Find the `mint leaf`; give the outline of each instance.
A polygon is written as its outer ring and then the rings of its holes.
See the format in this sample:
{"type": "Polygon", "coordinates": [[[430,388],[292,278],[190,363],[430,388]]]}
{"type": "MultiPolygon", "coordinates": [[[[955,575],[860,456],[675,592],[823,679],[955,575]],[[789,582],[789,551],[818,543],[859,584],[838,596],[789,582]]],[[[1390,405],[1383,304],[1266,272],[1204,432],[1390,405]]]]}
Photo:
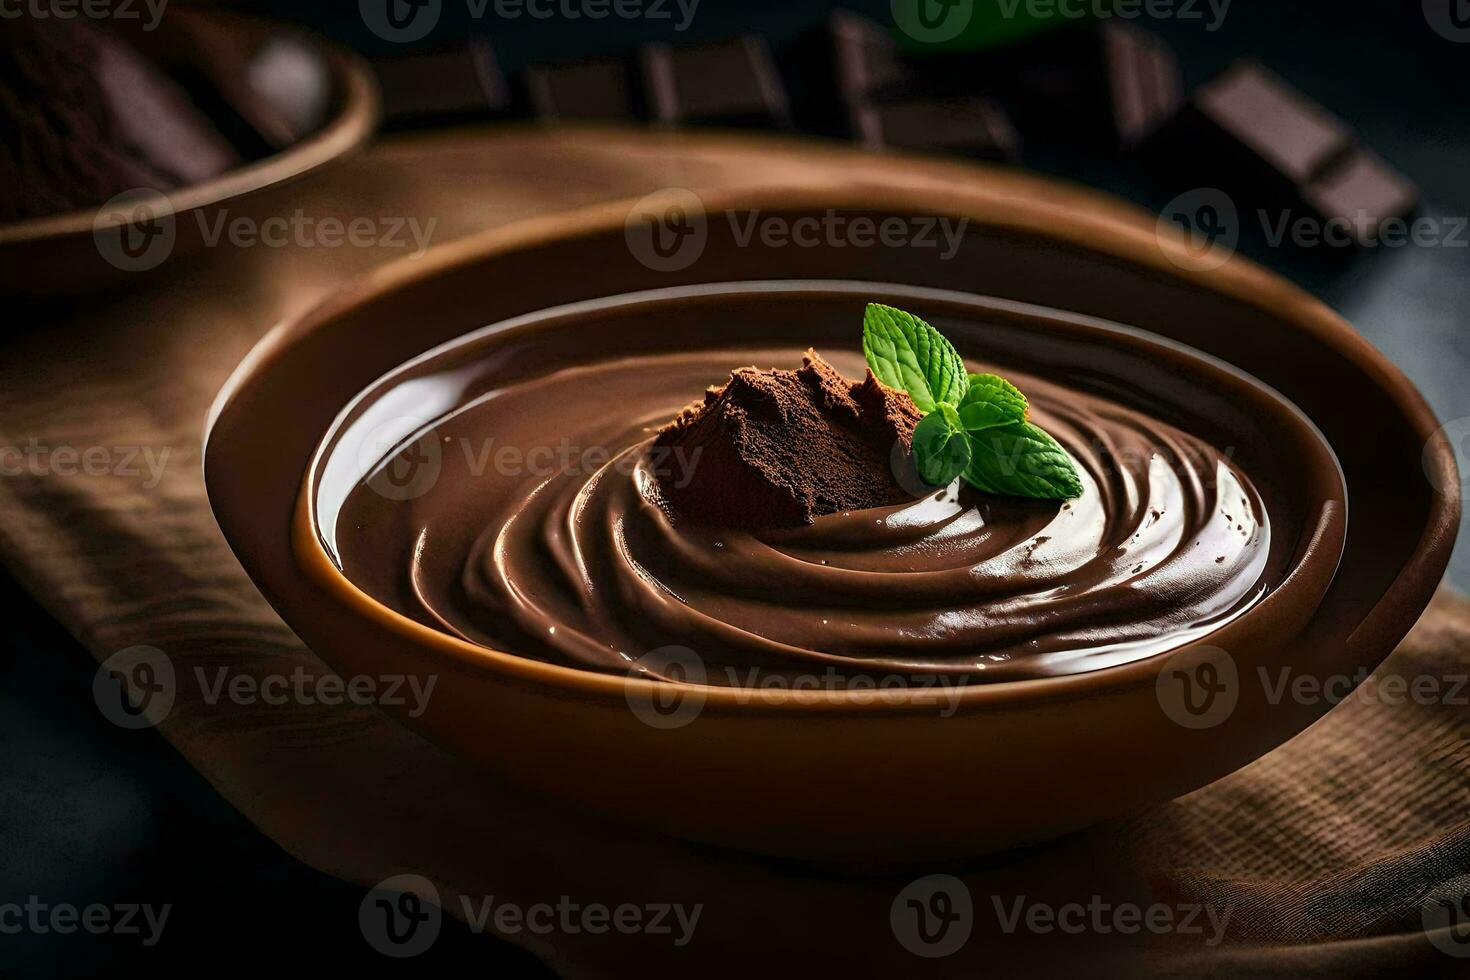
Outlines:
{"type": "Polygon", "coordinates": [[[971,485],[985,493],[1042,499],[1072,499],[1082,495],[1083,490],[1080,478],[1070,457],[1050,435],[1029,422],[1014,422],[966,434],[972,452],[963,476],[971,485]]]}
{"type": "Polygon", "coordinates": [[[1029,407],[1026,398],[1013,384],[994,374],[971,374],[968,378],[968,390],[958,406],[958,412],[962,427],[971,433],[1028,419],[1029,407]]]}
{"type": "Polygon", "coordinates": [[[967,392],[968,380],[963,362],[953,345],[936,330],[921,319],[898,309],[876,303],[867,305],[864,318],[863,349],[868,365],[876,376],[887,385],[906,391],[922,412],[931,413],[940,404],[957,405],[967,392]]]}
{"type": "Polygon", "coordinates": [[[869,367],[881,382],[907,392],[924,416],[914,430],[912,448],[918,474],[930,485],[947,485],[959,474],[982,493],[1043,499],[1071,499],[1083,495],[1080,475],[1070,456],[1050,435],[1029,421],[1029,405],[1024,395],[1011,383],[994,374],[968,374],[955,348],[936,330],[917,316],[874,302],[865,309],[862,347],[869,367]]]}
{"type": "Polygon", "coordinates": [[[926,416],[915,427],[912,443],[916,467],[921,478],[932,486],[946,486],[961,474],[971,462],[971,448],[969,439],[961,426],[955,409],[941,402],[937,410],[926,416]]]}

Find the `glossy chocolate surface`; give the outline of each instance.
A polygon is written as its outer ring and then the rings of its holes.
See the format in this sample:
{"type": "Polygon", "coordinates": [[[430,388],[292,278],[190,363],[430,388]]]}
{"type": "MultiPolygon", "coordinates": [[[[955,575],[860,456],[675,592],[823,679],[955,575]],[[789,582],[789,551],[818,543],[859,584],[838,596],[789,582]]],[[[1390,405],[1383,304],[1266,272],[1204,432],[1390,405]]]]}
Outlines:
{"type": "MultiPolygon", "coordinates": [[[[666,676],[684,647],[696,653],[707,683],[746,686],[771,672],[836,685],[893,674],[943,675],[963,684],[1084,672],[1149,657],[1197,638],[1243,613],[1288,572],[1303,522],[1261,434],[1271,423],[1211,396],[1191,399],[1188,386],[1208,377],[1243,382],[1201,359],[1188,379],[1127,349],[1095,351],[1090,369],[1075,375],[1020,357],[1028,342],[1013,325],[966,324],[992,351],[969,350],[972,370],[999,369],[1030,394],[1035,417],[1079,462],[1087,492],[1075,502],[1028,501],[982,495],[960,484],[938,489],[915,485],[908,503],[820,517],[809,528],[752,530],[702,525],[667,507],[659,491],[658,469],[677,481],[700,462],[651,452],[652,436],[680,409],[740,365],[795,367],[805,342],[732,344],[744,321],[755,334],[770,312],[758,296],[717,312],[709,300],[612,315],[596,325],[597,343],[578,343],[572,330],[493,330],[458,341],[372,386],[328,445],[318,495],[319,531],[349,579],[380,601],[415,620],[487,647],[596,671],[666,676]]],[[[855,348],[862,303],[855,298],[823,305],[824,354],[846,375],[860,377],[864,364],[855,348]],[[845,345],[837,339],[843,303],[852,308],[845,345]]],[[[1049,350],[1088,361],[1077,339],[1049,350]]]]}

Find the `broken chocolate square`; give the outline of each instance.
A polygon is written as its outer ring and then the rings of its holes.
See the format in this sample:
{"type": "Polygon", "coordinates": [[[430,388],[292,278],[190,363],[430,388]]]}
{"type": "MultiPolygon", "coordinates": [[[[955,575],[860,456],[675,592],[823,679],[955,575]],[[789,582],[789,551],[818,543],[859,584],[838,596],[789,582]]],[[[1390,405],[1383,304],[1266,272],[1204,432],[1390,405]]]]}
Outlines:
{"type": "Polygon", "coordinates": [[[546,120],[575,119],[632,119],[638,116],[637,101],[627,66],[622,60],[610,59],[559,65],[540,65],[528,67],[523,76],[527,99],[533,115],[546,120]]]}
{"type": "Polygon", "coordinates": [[[947,94],[983,94],[998,98],[1011,108],[1022,132],[1052,135],[1069,142],[1099,143],[1119,151],[1131,150],[1145,141],[1178,110],[1184,96],[1177,57],[1163,40],[1131,24],[1109,22],[1094,26],[1056,31],[1002,50],[937,56],[922,72],[924,89],[947,94]]]}
{"type": "Polygon", "coordinates": [[[115,32],[84,17],[75,19],[21,19],[0,29],[0,128],[7,136],[0,144],[0,221],[22,220],[98,205],[121,193],[142,188],[165,191],[214,178],[243,162],[238,151],[165,69],[115,32]]]}
{"type": "Polygon", "coordinates": [[[374,62],[382,89],[384,119],[391,125],[409,125],[498,116],[507,111],[510,104],[509,88],[489,44],[482,40],[473,40],[450,49],[381,59],[374,62]]]}
{"type": "Polygon", "coordinates": [[[1419,191],[1415,185],[1370,152],[1354,147],[1301,189],[1304,202],[1326,221],[1344,223],[1357,244],[1367,246],[1377,243],[1384,221],[1410,215],[1419,205],[1419,191]]]}
{"type": "Polygon", "coordinates": [[[727,42],[679,47],[658,43],[646,45],[642,52],[642,67],[648,102],[654,118],[667,123],[698,123],[788,128],[792,121],[787,95],[769,47],[762,37],[747,35],[727,42]]]}
{"type": "Polygon", "coordinates": [[[852,114],[855,138],[869,149],[891,148],[940,151],[995,161],[1020,162],[1020,141],[1006,114],[991,100],[980,97],[958,98],[907,99],[854,106],[852,114]]]}
{"type": "Polygon", "coordinates": [[[833,78],[838,92],[843,98],[851,100],[866,100],[902,90],[913,82],[914,72],[903,63],[896,44],[887,30],[879,23],[861,15],[845,11],[838,11],[829,16],[824,27],[833,78]]]}
{"type": "Polygon", "coordinates": [[[1305,184],[1345,150],[1352,138],[1350,129],[1258,64],[1243,61],[1200,88],[1193,97],[1190,108],[1202,136],[1210,137],[1212,142],[1228,152],[1245,166],[1285,188],[1305,184]]]}
{"type": "Polygon", "coordinates": [[[1130,149],[1142,143],[1174,114],[1183,102],[1183,88],[1177,59],[1170,47],[1158,37],[1144,30],[1121,24],[1107,24],[1100,30],[1103,47],[1103,76],[1108,86],[1107,105],[1111,127],[1110,135],[1118,148],[1130,149]]]}
{"type": "Polygon", "coordinates": [[[1417,206],[1420,194],[1411,182],[1359,145],[1350,127],[1256,62],[1244,61],[1233,66],[1200,89],[1160,138],[1160,160],[1173,170],[1187,172],[1195,183],[1217,185],[1228,192],[1246,195],[1254,205],[1287,209],[1302,207],[1324,221],[1348,225],[1353,239],[1363,245],[1374,240],[1383,221],[1410,214],[1417,206]]]}

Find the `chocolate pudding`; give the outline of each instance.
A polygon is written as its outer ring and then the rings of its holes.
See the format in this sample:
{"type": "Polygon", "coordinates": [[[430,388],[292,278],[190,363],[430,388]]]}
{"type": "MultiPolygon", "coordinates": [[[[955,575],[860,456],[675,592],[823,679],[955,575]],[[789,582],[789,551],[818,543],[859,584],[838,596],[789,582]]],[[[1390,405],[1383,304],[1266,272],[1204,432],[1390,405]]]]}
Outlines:
{"type": "MultiPolygon", "coordinates": [[[[1030,419],[1053,436],[1075,463],[1084,492],[1072,500],[1032,500],[979,492],[962,481],[926,488],[904,464],[916,413],[905,396],[870,379],[857,344],[863,306],[858,302],[846,348],[833,336],[755,345],[739,342],[739,325],[711,315],[709,333],[668,342],[665,327],[627,313],[576,335],[493,330],[468,337],[391,375],[361,395],[325,446],[316,507],[322,542],[352,582],[402,615],[484,647],[587,670],[659,677],[672,647],[695,651],[710,684],[751,685],[773,675],[838,687],[898,675],[969,684],[1045,677],[1103,668],[1159,654],[1208,633],[1245,612],[1285,577],[1302,524],[1289,512],[1276,524],[1267,502],[1286,500],[1270,470],[1263,485],[1234,458],[1238,447],[1264,468],[1271,453],[1255,419],[1191,417],[1191,410],[1231,416],[1215,394],[1185,397],[1189,382],[1130,353],[1101,349],[1086,371],[1056,372],[1057,344],[1032,364],[982,361],[957,340],[971,372],[1000,370],[1030,398],[1030,419]],[[1132,377],[1108,375],[1123,359],[1132,377]]],[[[1012,329],[1011,345],[1034,342],[1012,329]]]]}

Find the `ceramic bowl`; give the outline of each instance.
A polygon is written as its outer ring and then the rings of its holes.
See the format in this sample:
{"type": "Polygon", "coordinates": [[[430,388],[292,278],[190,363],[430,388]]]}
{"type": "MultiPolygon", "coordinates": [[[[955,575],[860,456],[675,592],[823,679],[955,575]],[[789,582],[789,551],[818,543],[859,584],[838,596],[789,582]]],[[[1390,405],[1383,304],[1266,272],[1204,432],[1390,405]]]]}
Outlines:
{"type": "MultiPolygon", "coordinates": [[[[1232,772],[1309,725],[1325,707],[1275,698],[1260,672],[1283,664],[1308,675],[1352,675],[1383,660],[1427,604],[1446,562],[1459,514],[1454,459],[1426,405],[1399,372],[1325,307],[1260,269],[1234,257],[1211,270],[1190,265],[1186,246],[1110,202],[1068,189],[1065,209],[1037,178],[997,176],[980,190],[947,194],[861,187],[747,193],[702,202],[705,213],[918,220],[939,215],[967,218],[962,245],[944,262],[910,247],[796,249],[738,236],[739,221],[707,220],[698,256],[680,269],[647,262],[630,230],[631,204],[610,205],[458,241],[417,262],[388,268],[272,333],[245,362],[217,401],[205,452],[206,482],[221,528],[261,590],[308,645],[344,675],[418,674],[438,678],[427,712],[407,722],[461,756],[573,803],[683,837],[804,860],[872,865],[912,864],[992,852],[1048,838],[1176,796],[1232,772]],[[1181,388],[1161,400],[1186,398],[1201,355],[1235,365],[1228,391],[1197,392],[1273,422],[1263,451],[1303,481],[1293,497],[1302,513],[1290,571],[1271,596],[1225,627],[1171,654],[1082,675],[965,688],[948,704],[929,691],[879,701],[659,685],[556,667],[462,643],[392,613],[357,590],[325,555],[314,521],[314,462],[334,423],[361,389],[410,358],[489,323],[506,334],[595,320],[618,303],[679,304],[683,285],[777,280],[788,331],[832,330],[834,303],[873,298],[942,307],[941,317],[1007,326],[955,337],[967,354],[999,335],[1045,337],[1061,359],[1153,357],[1174,365],[1181,388]],[[1189,677],[1221,696],[1199,713],[1179,709],[1189,677]]],[[[750,286],[705,287],[738,303],[750,286]]]]}
{"type": "MultiPolygon", "coordinates": [[[[370,140],[378,123],[380,101],[376,79],[364,61],[336,46],[279,23],[222,12],[200,10],[168,11],[155,32],[136,31],[128,37],[146,54],[180,77],[192,77],[216,49],[256,55],[274,50],[291,64],[271,67],[274,72],[290,71],[321,80],[321,107],[292,107],[287,117],[307,112],[320,117],[303,137],[279,152],[251,161],[207,181],[162,193],[131,192],[97,207],[0,224],[0,295],[45,297],[85,293],[124,285],[168,268],[204,248],[209,240],[205,229],[218,228],[219,221],[272,214],[268,194],[357,150],[370,140]]],[[[256,97],[267,102],[277,101],[282,93],[257,85],[256,97]]]]}

